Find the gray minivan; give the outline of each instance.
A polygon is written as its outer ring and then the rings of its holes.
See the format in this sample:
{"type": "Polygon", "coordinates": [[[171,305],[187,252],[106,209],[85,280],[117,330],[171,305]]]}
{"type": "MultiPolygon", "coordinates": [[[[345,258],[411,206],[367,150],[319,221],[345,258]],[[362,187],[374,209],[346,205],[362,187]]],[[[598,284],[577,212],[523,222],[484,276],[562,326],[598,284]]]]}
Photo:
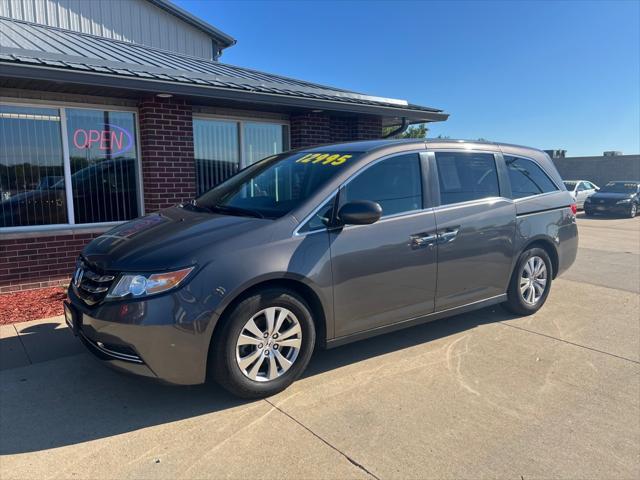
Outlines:
{"type": "Polygon", "coordinates": [[[576,206],[549,157],[539,150],[503,144],[446,140],[380,140],[322,146],[283,153],[259,161],[194,200],[120,225],[94,240],[81,253],[64,309],[68,324],[93,353],[115,368],[176,384],[198,384],[211,377],[236,395],[256,398],[280,392],[303,373],[316,347],[333,347],[364,338],[499,303],[520,316],[534,313],[545,303],[553,279],[573,264],[577,249],[576,206]]]}

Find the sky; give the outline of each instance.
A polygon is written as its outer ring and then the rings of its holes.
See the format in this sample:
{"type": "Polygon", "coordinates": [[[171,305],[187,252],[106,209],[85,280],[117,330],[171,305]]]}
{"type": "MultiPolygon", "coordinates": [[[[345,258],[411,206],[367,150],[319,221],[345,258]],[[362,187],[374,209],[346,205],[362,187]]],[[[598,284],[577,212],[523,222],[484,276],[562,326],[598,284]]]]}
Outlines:
{"type": "Polygon", "coordinates": [[[447,121],[430,124],[429,137],[442,136],[470,139],[482,138],[546,149],[567,149],[567,156],[598,155],[607,149],[640,154],[640,0],[562,1],[303,1],[253,1],[173,0],[175,3],[237,39],[237,44],[223,51],[222,62],[385,97],[401,98],[420,105],[441,108],[451,115],[447,121]]]}

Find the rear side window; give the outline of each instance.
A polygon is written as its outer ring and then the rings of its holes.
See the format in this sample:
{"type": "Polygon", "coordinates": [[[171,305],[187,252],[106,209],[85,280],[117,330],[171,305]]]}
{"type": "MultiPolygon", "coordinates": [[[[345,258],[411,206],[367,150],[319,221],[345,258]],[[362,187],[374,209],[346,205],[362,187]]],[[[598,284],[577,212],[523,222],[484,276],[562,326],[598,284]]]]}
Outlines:
{"type": "Polygon", "coordinates": [[[500,196],[499,184],[494,155],[482,153],[464,152],[437,152],[435,156],[438,170],[438,177],[440,189],[441,204],[444,205],[500,196]]]}
{"type": "Polygon", "coordinates": [[[559,190],[556,186],[541,168],[534,162],[530,160],[522,158],[510,156],[504,156],[508,170],[513,198],[521,198],[559,190]]]}
{"type": "Polygon", "coordinates": [[[402,154],[381,161],[366,169],[345,186],[341,193],[341,204],[356,200],[369,200],[379,203],[382,208],[382,217],[422,209],[422,195],[421,174],[418,154],[402,154]]]}

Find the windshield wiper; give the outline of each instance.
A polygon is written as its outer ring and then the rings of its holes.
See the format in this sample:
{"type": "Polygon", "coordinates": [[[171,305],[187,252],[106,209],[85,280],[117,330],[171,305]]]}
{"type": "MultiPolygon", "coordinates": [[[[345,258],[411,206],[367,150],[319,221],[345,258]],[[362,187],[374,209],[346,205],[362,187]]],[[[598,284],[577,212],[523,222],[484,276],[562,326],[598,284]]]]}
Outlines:
{"type": "Polygon", "coordinates": [[[259,218],[266,218],[263,214],[257,211],[243,208],[234,206],[216,204],[210,207],[205,207],[211,211],[217,211],[223,213],[234,214],[259,218]]]}

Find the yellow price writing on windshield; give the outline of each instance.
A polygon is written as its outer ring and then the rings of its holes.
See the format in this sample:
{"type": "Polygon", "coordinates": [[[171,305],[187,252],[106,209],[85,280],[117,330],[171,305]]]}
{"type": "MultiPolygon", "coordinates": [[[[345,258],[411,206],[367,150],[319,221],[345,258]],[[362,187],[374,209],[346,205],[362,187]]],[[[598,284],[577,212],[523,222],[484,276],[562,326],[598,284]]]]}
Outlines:
{"type": "Polygon", "coordinates": [[[305,155],[296,161],[296,163],[309,163],[327,165],[331,165],[335,166],[340,165],[346,162],[353,155],[344,154],[314,153],[310,153],[305,155]]]}

